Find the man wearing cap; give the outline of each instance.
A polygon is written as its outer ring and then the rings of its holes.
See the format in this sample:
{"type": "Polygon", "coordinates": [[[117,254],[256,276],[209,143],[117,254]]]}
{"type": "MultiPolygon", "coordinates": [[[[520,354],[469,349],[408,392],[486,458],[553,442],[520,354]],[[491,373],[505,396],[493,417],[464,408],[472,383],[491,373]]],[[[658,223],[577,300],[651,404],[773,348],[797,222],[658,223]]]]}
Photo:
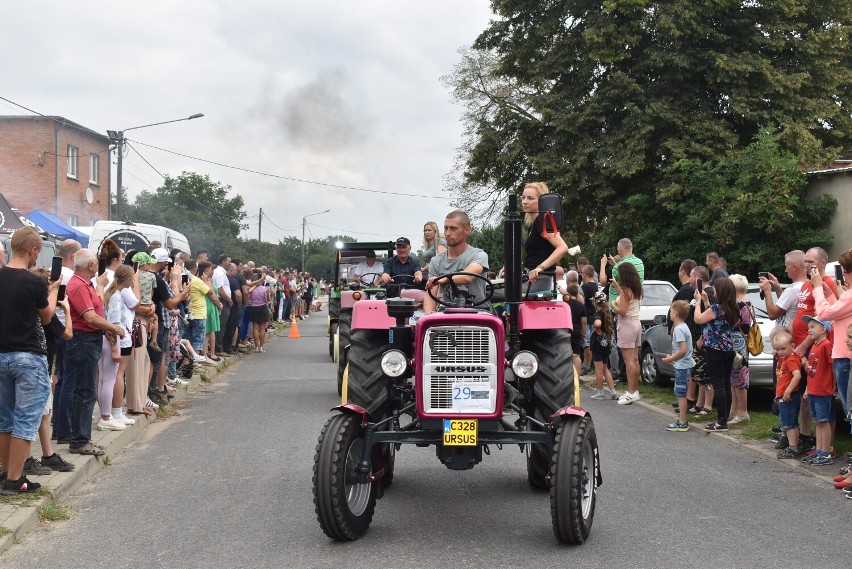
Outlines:
{"type": "Polygon", "coordinates": [[[351,281],[358,284],[369,285],[375,284],[384,272],[383,264],[377,261],[375,251],[370,250],[365,253],[365,260],[357,265],[353,270],[350,277],[351,281]]]}
{"type": "Polygon", "coordinates": [[[398,284],[419,284],[422,280],[422,274],[419,263],[410,257],[411,245],[409,238],[401,237],[396,240],[396,254],[384,264],[384,271],[380,279],[380,283],[383,284],[393,281],[398,284]],[[395,277],[401,277],[398,281],[395,277]]]}

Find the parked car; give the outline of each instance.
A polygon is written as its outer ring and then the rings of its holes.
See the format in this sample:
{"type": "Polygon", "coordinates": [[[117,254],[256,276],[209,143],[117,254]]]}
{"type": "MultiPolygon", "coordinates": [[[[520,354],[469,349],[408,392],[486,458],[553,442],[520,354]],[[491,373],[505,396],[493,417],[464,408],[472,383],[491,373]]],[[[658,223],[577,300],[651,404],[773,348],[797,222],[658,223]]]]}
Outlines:
{"type": "MultiPolygon", "coordinates": [[[[657,323],[644,334],[641,352],[641,377],[643,382],[647,384],[664,385],[668,383],[670,378],[674,377],[674,370],[672,366],[663,362],[662,358],[671,354],[672,342],[665,316],[658,319],[657,323]]],[[[769,334],[775,324],[768,316],[764,299],[760,298],[760,289],[756,283],[750,283],[748,297],[751,302],[764,342],[764,352],[756,356],[749,356],[749,366],[750,386],[772,386],[773,357],[769,334]]]]}

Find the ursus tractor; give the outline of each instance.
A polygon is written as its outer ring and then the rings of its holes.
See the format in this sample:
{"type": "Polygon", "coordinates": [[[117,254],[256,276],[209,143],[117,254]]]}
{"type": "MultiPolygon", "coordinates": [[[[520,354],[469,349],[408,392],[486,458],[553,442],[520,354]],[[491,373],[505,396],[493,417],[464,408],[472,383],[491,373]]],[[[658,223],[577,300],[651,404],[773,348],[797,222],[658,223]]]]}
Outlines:
{"type": "Polygon", "coordinates": [[[579,405],[579,384],[573,368],[570,343],[571,315],[567,303],[551,301],[552,295],[524,296],[521,257],[522,219],[515,196],[510,196],[504,236],[505,264],[505,299],[503,315],[495,316],[490,303],[493,289],[486,285],[486,298],[477,303],[451,280],[457,273],[436,276],[436,283],[455,289],[445,297],[432,296],[443,309],[421,317],[411,324],[417,301],[400,295],[378,300],[361,300],[353,306],[344,399],[326,423],[318,440],[313,473],[314,504],[320,525],[328,537],[342,541],[359,539],[369,529],[376,503],[393,481],[395,453],[404,445],[433,446],[438,460],[452,470],[470,470],[495,448],[519,446],[526,458],[527,478],[532,488],[549,490],[553,532],[561,543],[582,544],[588,538],[593,521],[597,488],[602,482],[597,439],[591,415],[579,405]]]}

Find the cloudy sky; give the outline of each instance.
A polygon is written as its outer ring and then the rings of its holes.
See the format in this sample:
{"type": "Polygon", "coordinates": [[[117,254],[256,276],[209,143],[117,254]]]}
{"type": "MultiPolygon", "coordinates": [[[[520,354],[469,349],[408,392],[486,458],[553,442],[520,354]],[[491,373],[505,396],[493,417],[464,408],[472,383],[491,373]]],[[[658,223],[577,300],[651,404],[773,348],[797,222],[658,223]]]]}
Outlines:
{"type": "MultiPolygon", "coordinates": [[[[442,221],[450,206],[441,179],[451,168],[456,149],[461,144],[460,106],[454,104],[439,78],[451,72],[461,46],[471,43],[492,18],[488,0],[436,0],[409,3],[401,0],[313,1],[277,0],[150,0],[143,3],[29,1],[4,6],[1,95],[45,115],[60,115],[101,133],[204,113],[204,118],[127,132],[127,139],[184,154],[265,173],[344,186],[428,196],[407,197],[333,188],[252,174],[199,162],[139,144],[134,147],[160,172],[174,176],[186,169],[209,175],[243,196],[249,216],[248,236],[257,237],[257,210],[264,208],[263,239],[274,242],[287,235],[301,237],[302,217],[328,209],[329,213],[308,217],[309,237],[345,234],[361,239],[419,238],[424,221],[442,221]]],[[[163,180],[131,149],[124,160],[124,184],[131,197],[159,186],[163,180]]],[[[0,100],[0,114],[29,114],[0,100]]]]}

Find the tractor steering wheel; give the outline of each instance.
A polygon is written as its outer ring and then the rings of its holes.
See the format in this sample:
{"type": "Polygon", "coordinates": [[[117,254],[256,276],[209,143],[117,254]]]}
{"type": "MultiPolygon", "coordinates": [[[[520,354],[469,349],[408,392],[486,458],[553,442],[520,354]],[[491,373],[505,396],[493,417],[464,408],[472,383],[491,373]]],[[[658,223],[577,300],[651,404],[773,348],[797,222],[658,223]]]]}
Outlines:
{"type": "MultiPolygon", "coordinates": [[[[480,274],[463,271],[448,273],[434,278],[433,283],[437,285],[443,280],[447,280],[455,299],[459,296],[459,292],[458,285],[451,278],[458,275],[468,276],[472,276],[484,281],[486,283],[485,290],[485,298],[479,302],[470,305],[470,307],[475,308],[489,303],[493,295],[494,291],[493,286],[490,280],[480,274]]],[[[439,305],[451,308],[459,307],[446,302],[432,294],[432,289],[427,287],[426,292],[432,300],[433,300],[439,305]]]]}
{"type": "Polygon", "coordinates": [[[357,287],[369,287],[378,286],[375,277],[372,282],[365,282],[364,277],[369,276],[381,277],[383,275],[380,273],[364,273],[358,276],[358,282],[352,284],[357,287]]]}

